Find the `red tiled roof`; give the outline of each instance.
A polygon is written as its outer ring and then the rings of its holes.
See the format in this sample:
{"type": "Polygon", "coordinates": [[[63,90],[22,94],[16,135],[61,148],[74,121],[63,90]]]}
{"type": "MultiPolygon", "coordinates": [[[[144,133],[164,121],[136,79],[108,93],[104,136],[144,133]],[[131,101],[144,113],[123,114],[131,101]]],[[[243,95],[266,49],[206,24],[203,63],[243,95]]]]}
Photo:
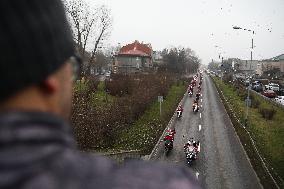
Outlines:
{"type": "Polygon", "coordinates": [[[152,56],[152,50],[148,45],[139,43],[138,41],[133,42],[135,43],[129,44],[127,45],[122,47],[119,52],[118,55],[131,55],[148,56],[152,56]]]}
{"type": "Polygon", "coordinates": [[[145,56],[149,56],[149,55],[139,50],[131,50],[124,52],[120,52],[119,55],[134,55],[145,56]]]}

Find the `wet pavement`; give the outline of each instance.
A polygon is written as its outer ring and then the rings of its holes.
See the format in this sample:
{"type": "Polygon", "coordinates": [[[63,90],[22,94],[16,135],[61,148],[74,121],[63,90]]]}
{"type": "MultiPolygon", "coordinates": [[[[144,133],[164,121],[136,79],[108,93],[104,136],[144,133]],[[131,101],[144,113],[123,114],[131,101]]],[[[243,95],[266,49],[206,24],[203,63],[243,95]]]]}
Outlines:
{"type": "Polygon", "coordinates": [[[192,110],[192,105],[195,95],[192,97],[186,96],[183,107],[184,107],[183,117],[180,119],[175,119],[173,122],[176,132],[174,144],[174,149],[166,156],[164,152],[164,145],[163,141],[159,141],[157,148],[155,148],[149,160],[177,163],[186,165],[185,155],[183,151],[183,146],[190,137],[200,141],[201,145],[201,151],[199,154],[198,158],[192,165],[188,167],[201,183],[204,188],[212,189],[219,188],[226,188],[247,189],[251,188],[255,189],[262,188],[258,178],[255,173],[235,132],[231,122],[219,97],[216,89],[210,78],[205,73],[202,86],[202,96],[199,102],[202,107],[198,113],[194,113],[192,110]]]}

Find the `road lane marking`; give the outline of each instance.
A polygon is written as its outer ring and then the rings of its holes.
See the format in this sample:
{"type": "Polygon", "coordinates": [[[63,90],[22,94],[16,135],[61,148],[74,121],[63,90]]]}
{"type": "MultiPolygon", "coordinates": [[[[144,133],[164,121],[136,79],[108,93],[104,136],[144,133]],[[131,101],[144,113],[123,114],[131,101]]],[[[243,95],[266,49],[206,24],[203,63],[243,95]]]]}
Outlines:
{"type": "Polygon", "coordinates": [[[200,114],[200,119],[201,117],[201,112],[200,114]]]}
{"type": "Polygon", "coordinates": [[[202,100],[201,98],[201,102],[202,104],[202,100]]]}
{"type": "Polygon", "coordinates": [[[199,131],[201,131],[201,125],[199,125],[199,131]]]}
{"type": "Polygon", "coordinates": [[[198,180],[199,176],[199,173],[197,171],[196,173],[196,177],[198,180]]]}

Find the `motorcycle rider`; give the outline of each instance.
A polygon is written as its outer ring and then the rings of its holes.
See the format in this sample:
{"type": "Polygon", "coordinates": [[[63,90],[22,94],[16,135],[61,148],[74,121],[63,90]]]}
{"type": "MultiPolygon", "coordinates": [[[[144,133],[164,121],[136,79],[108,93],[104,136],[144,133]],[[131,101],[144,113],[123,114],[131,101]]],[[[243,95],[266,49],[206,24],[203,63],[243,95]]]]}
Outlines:
{"type": "Polygon", "coordinates": [[[166,137],[168,138],[170,137],[168,137],[166,136],[170,136],[171,139],[172,137],[172,140],[174,140],[174,136],[176,133],[175,128],[172,129],[168,128],[166,132],[166,134],[165,139],[166,137]]]}
{"type": "Polygon", "coordinates": [[[199,143],[200,142],[196,142],[193,138],[190,138],[186,144],[184,146],[184,150],[186,154],[187,149],[191,146],[195,147],[194,148],[195,153],[198,154],[200,152],[199,143]]]}
{"type": "Polygon", "coordinates": [[[199,149],[200,146],[198,141],[197,143],[194,139],[192,143],[194,148],[197,154],[198,153],[200,152],[200,147],[199,149]]]}
{"type": "Polygon", "coordinates": [[[165,143],[166,141],[170,141],[170,145],[172,149],[173,147],[174,135],[176,134],[175,129],[168,129],[166,132],[166,134],[164,138],[165,143]]]}
{"type": "Polygon", "coordinates": [[[196,101],[198,101],[201,95],[200,91],[197,91],[196,96],[196,101]]]}
{"type": "Polygon", "coordinates": [[[197,88],[200,93],[201,90],[201,85],[200,82],[197,88]]]}
{"type": "Polygon", "coordinates": [[[193,85],[191,83],[189,86],[189,91],[193,92],[193,85]]]}
{"type": "Polygon", "coordinates": [[[194,87],[196,84],[196,80],[195,79],[191,81],[191,85],[194,87]]]}
{"type": "Polygon", "coordinates": [[[179,105],[177,109],[177,112],[180,111],[180,116],[182,116],[183,110],[183,109],[182,105],[179,105]]]}
{"type": "Polygon", "coordinates": [[[196,107],[196,111],[199,111],[199,107],[198,102],[197,100],[194,100],[192,107],[193,107],[193,110],[194,112],[196,107]]]}

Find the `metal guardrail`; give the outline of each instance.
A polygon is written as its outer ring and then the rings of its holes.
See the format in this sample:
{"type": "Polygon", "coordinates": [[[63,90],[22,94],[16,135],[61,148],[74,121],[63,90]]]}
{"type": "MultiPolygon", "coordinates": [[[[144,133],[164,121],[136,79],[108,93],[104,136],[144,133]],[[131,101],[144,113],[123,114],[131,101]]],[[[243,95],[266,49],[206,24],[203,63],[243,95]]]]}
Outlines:
{"type": "Polygon", "coordinates": [[[279,103],[272,99],[262,95],[262,94],[259,93],[255,91],[250,89],[251,92],[261,97],[265,100],[272,103],[273,104],[279,107],[284,109],[284,105],[279,103]]]}

